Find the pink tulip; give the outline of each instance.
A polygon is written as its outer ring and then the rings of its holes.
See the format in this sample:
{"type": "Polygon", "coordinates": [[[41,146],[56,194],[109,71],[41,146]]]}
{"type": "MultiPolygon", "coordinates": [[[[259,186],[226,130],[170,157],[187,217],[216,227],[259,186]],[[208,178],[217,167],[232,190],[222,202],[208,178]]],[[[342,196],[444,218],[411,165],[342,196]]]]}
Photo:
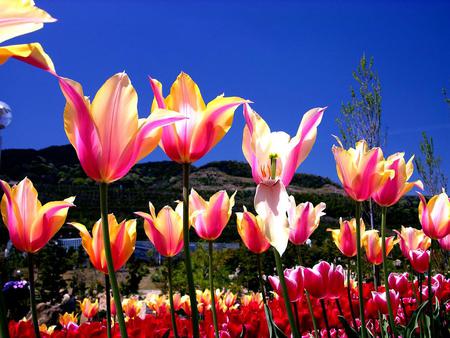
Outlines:
{"type": "Polygon", "coordinates": [[[400,231],[394,230],[398,236],[397,236],[402,253],[404,257],[409,258],[409,254],[410,250],[414,250],[419,249],[426,250],[430,247],[431,243],[431,239],[424,234],[423,230],[412,228],[414,227],[406,227],[402,226],[400,231]]]}
{"type": "Polygon", "coordinates": [[[397,153],[388,157],[385,162],[385,170],[392,170],[395,174],[395,176],[386,180],[372,195],[372,197],[377,204],[381,206],[388,207],[397,203],[400,198],[411,190],[415,186],[423,190],[423,185],[421,181],[407,182],[407,181],[411,176],[414,169],[413,162],[414,156],[410,158],[408,162],[405,164],[404,153],[397,153]]]}
{"type": "Polygon", "coordinates": [[[438,240],[440,246],[443,250],[450,251],[450,234],[438,240]]]}
{"type": "Polygon", "coordinates": [[[355,148],[345,149],[338,139],[340,146],[338,147],[333,145],[332,150],[336,163],[337,173],[345,191],[349,197],[356,201],[364,201],[369,199],[373,193],[380,189],[389,177],[394,178],[394,171],[390,170],[385,170],[384,159],[381,148],[376,147],[369,150],[365,140],[361,140],[357,142],[355,148]]]}
{"type": "MultiPolygon", "coordinates": [[[[380,292],[372,291],[372,299],[378,311],[382,314],[388,314],[388,307],[387,303],[386,292],[380,292]]],[[[393,313],[394,317],[396,316],[397,312],[400,302],[399,293],[394,290],[390,290],[389,293],[393,313]]]]}
{"type": "Polygon", "coordinates": [[[269,249],[270,245],[264,234],[264,224],[262,219],[260,216],[256,216],[249,212],[244,205],[244,212],[236,212],[237,229],[239,234],[247,248],[254,253],[259,254],[264,252],[269,249]]]}
{"type": "Polygon", "coordinates": [[[410,250],[409,255],[409,260],[414,270],[419,273],[424,273],[428,271],[430,260],[430,252],[431,251],[427,250],[426,251],[419,249],[415,250],[410,250]]]}
{"type": "Polygon", "coordinates": [[[441,194],[433,196],[427,203],[425,197],[419,193],[420,200],[419,209],[419,219],[425,234],[432,239],[440,239],[450,234],[450,199],[444,190],[441,194]]]}
{"type": "Polygon", "coordinates": [[[67,102],[64,114],[65,131],[76,151],[82,167],[88,176],[99,182],[111,183],[125,176],[135,163],[148,155],[158,144],[162,131],[161,127],[171,124],[185,117],[159,110],[154,112],[148,117],[144,119],[138,119],[137,108],[137,95],[126,73],[119,73],[107,80],[97,93],[91,104],[88,98],[84,96],[81,85],[69,79],[60,78],[60,86],[67,102]]]}
{"type": "Polygon", "coordinates": [[[272,164],[270,159],[275,158],[276,162],[276,176],[275,180],[280,179],[286,187],[288,186],[294,175],[296,170],[308,155],[314,145],[317,133],[317,128],[322,119],[323,113],[326,108],[313,108],[304,114],[296,135],[291,138],[286,132],[272,132],[266,122],[257,113],[252,110],[248,104],[244,104],[244,116],[246,121],[246,125],[244,129],[242,148],[245,157],[252,169],[252,174],[254,181],[258,184],[274,181],[271,171],[272,164]]]}
{"type": "Polygon", "coordinates": [[[326,203],[321,202],[315,208],[311,202],[301,203],[297,206],[294,197],[290,195],[290,207],[288,210],[288,219],[290,231],[289,238],[292,243],[296,245],[304,244],[319,225],[320,219],[325,214],[323,211],[326,207],[326,203]]]}
{"type": "Polygon", "coordinates": [[[230,198],[225,190],[220,191],[211,196],[208,202],[207,202],[192,188],[189,200],[190,204],[189,210],[191,215],[192,223],[198,236],[203,239],[211,241],[217,239],[221,234],[228,222],[234,205],[235,191],[230,198]]]}
{"type": "MultiPolygon", "coordinates": [[[[295,302],[301,299],[303,294],[303,271],[302,267],[298,267],[291,269],[284,269],[284,275],[289,297],[290,302],[295,302]]],[[[275,292],[282,298],[282,292],[280,282],[278,276],[269,276],[268,278],[271,285],[275,292]]]]}
{"type": "Polygon", "coordinates": [[[247,101],[238,97],[224,97],[224,95],[220,95],[206,105],[203,100],[200,90],[196,83],[183,71],[172,85],[169,95],[165,99],[163,96],[161,83],[155,79],[150,78],[150,83],[155,97],[152,106],[152,112],[158,108],[170,110],[187,119],[178,122],[170,126],[165,127],[162,134],[160,145],[168,157],[179,163],[192,163],[200,159],[216,145],[221,140],[231,127],[235,110],[240,105],[247,101]]]}
{"type": "Polygon", "coordinates": [[[408,278],[409,276],[407,272],[403,272],[405,273],[390,273],[388,278],[388,282],[389,288],[398,292],[400,296],[405,297],[403,296],[407,296],[408,292],[410,291],[409,286],[409,282],[408,278]]]}
{"type": "Polygon", "coordinates": [[[344,272],[342,266],[338,265],[330,264],[328,262],[322,261],[314,266],[313,268],[303,268],[304,282],[304,287],[309,293],[312,296],[319,299],[330,299],[339,298],[345,289],[344,280],[344,272]]]}

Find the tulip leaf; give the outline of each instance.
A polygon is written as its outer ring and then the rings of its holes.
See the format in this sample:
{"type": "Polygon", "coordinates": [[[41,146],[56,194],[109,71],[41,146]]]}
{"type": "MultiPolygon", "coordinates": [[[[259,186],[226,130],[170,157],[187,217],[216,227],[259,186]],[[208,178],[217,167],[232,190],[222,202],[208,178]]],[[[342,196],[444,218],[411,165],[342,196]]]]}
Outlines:
{"type": "Polygon", "coordinates": [[[428,303],[428,300],[424,302],[414,311],[408,324],[405,328],[404,332],[402,336],[406,338],[411,338],[415,330],[419,325],[418,326],[419,316],[420,318],[422,312],[428,303]]]}
{"type": "Polygon", "coordinates": [[[169,338],[170,334],[170,329],[168,329],[164,334],[162,337],[163,338],[169,338]]]}
{"type": "Polygon", "coordinates": [[[342,324],[346,333],[349,338],[358,338],[359,336],[358,332],[353,328],[350,325],[345,318],[345,317],[339,315],[338,318],[342,324]]]}
{"type": "Polygon", "coordinates": [[[242,338],[244,338],[246,334],[246,329],[245,325],[242,325],[242,330],[239,337],[242,338]]]}
{"type": "Polygon", "coordinates": [[[267,304],[264,304],[264,308],[268,327],[269,335],[270,338],[287,338],[283,331],[274,323],[272,316],[271,311],[267,304]]]}

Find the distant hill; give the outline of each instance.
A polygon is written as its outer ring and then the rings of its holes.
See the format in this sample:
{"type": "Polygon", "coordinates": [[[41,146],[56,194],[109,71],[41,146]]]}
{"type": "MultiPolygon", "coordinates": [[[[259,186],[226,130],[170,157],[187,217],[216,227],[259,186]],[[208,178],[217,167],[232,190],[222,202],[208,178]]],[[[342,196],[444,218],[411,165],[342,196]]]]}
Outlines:
{"type": "MultiPolygon", "coordinates": [[[[38,189],[41,201],[60,199],[75,195],[77,208],[70,211],[68,220],[77,220],[90,226],[98,217],[98,189],[95,183],[85,175],[79,164],[75,151],[70,145],[54,146],[39,150],[27,149],[8,149],[3,151],[1,157],[0,178],[14,183],[27,176],[34,182],[38,189]]],[[[171,161],[141,163],[135,165],[127,176],[112,185],[109,190],[110,201],[109,203],[110,211],[115,213],[120,218],[128,218],[135,217],[133,212],[139,210],[146,211],[150,200],[158,209],[181,198],[181,165],[171,161]]],[[[247,163],[235,161],[217,161],[198,167],[192,167],[191,184],[198,192],[206,197],[224,188],[231,193],[237,190],[235,211],[242,210],[242,204],[252,210],[255,185],[251,176],[251,169],[247,163]]],[[[342,188],[331,179],[309,174],[296,174],[287,191],[295,196],[297,203],[311,201],[314,205],[322,201],[327,204],[326,216],[322,222],[336,228],[338,217],[347,217],[353,213],[353,202],[344,196],[342,188]]],[[[400,204],[399,218],[389,217],[395,225],[408,224],[418,220],[413,212],[416,204],[416,200],[405,198],[400,204]]],[[[236,231],[230,226],[223,237],[233,240],[237,238],[236,231]]],[[[78,234],[69,227],[63,231],[69,236],[78,234]]],[[[230,223],[235,224],[234,216],[230,223]]],[[[142,237],[142,227],[140,233],[142,237]]]]}

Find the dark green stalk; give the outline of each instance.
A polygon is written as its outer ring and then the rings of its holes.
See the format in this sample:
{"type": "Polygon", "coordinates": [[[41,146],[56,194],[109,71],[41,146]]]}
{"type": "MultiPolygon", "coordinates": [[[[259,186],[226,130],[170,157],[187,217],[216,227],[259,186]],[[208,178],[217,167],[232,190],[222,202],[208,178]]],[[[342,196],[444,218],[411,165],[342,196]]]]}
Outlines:
{"type": "Polygon", "coordinates": [[[211,241],[208,241],[209,265],[209,280],[211,296],[211,306],[215,336],[217,338],[219,338],[219,331],[218,326],[216,309],[215,300],[215,293],[213,279],[213,241],[209,240],[211,241]]]}
{"type": "Polygon", "coordinates": [[[429,308],[430,322],[431,336],[434,337],[435,335],[434,323],[433,312],[433,297],[432,282],[431,278],[432,270],[432,264],[433,244],[434,239],[431,239],[429,262],[428,273],[427,283],[428,285],[428,297],[429,305],[428,303],[429,308]]]}
{"type": "Polygon", "coordinates": [[[99,184],[100,190],[100,204],[102,224],[102,228],[105,256],[107,264],[108,269],[108,273],[116,309],[117,319],[119,324],[120,332],[122,338],[128,338],[123,312],[121,302],[121,298],[118,284],[115,273],[111,249],[109,230],[108,217],[108,184],[103,182],[99,184]]]}
{"type": "Polygon", "coordinates": [[[36,305],[35,292],[34,273],[33,256],[32,252],[27,254],[28,262],[29,279],[30,293],[30,304],[33,324],[35,335],[36,338],[40,338],[40,334],[37,314],[36,305]]]}
{"type": "Polygon", "coordinates": [[[298,309],[297,304],[299,302],[293,302],[294,312],[294,314],[296,322],[296,326],[298,331],[301,332],[301,328],[300,321],[298,313],[298,309]]]}
{"type": "MultiPolygon", "coordinates": [[[[2,289],[2,283],[0,283],[0,333],[1,337],[9,338],[8,324],[6,314],[7,314],[2,289]]],[[[0,281],[2,281],[2,279],[0,276],[0,281]]]]}
{"type": "Polygon", "coordinates": [[[193,330],[193,338],[199,338],[199,317],[197,305],[196,294],[192,270],[192,266],[191,261],[189,243],[189,179],[190,163],[182,163],[183,173],[183,190],[182,194],[183,200],[183,240],[185,259],[186,272],[188,284],[188,288],[190,300],[191,308],[191,318],[193,330]]]}
{"type": "Polygon", "coordinates": [[[340,315],[341,316],[345,318],[340,302],[338,297],[337,299],[336,297],[335,302],[337,307],[340,315]]]}
{"type": "Polygon", "coordinates": [[[322,308],[323,317],[325,324],[327,332],[327,337],[330,338],[331,338],[330,329],[329,325],[328,318],[325,305],[324,299],[320,299],[321,308],[322,308]]]}
{"type": "Polygon", "coordinates": [[[169,297],[170,309],[172,326],[173,330],[174,338],[178,338],[179,336],[178,335],[176,323],[176,319],[174,305],[173,300],[172,271],[172,257],[168,257],[168,275],[169,293],[169,297]]]}
{"type": "Polygon", "coordinates": [[[394,337],[397,337],[395,329],[395,324],[392,307],[390,296],[389,284],[388,283],[388,272],[386,254],[386,221],[387,207],[382,207],[381,227],[382,241],[382,252],[383,266],[384,280],[386,296],[387,303],[389,316],[389,324],[391,328],[394,337]]]}
{"type": "Polygon", "coordinates": [[[351,278],[350,260],[350,258],[348,262],[347,273],[347,293],[350,311],[354,328],[356,329],[354,330],[358,330],[357,324],[356,321],[356,317],[354,312],[352,298],[351,293],[350,276],[351,278]]]}
{"type": "Polygon", "coordinates": [[[301,267],[303,265],[303,261],[302,257],[301,246],[299,245],[295,245],[295,246],[297,253],[298,259],[298,263],[301,267]]]}
{"type": "Polygon", "coordinates": [[[314,315],[314,314],[310,298],[308,291],[305,288],[305,294],[309,311],[310,313],[313,325],[315,338],[318,338],[318,331],[316,319],[314,315]]]}
{"type": "Polygon", "coordinates": [[[364,307],[363,295],[363,291],[362,262],[361,237],[360,221],[361,215],[361,202],[356,202],[356,210],[355,214],[356,220],[356,235],[357,257],[357,267],[358,287],[359,303],[359,307],[361,326],[361,332],[362,338],[367,338],[367,331],[365,322],[364,307]]]}
{"type": "Polygon", "coordinates": [[[258,277],[260,285],[260,288],[264,305],[267,305],[266,294],[264,284],[263,276],[262,271],[262,267],[261,254],[256,254],[257,259],[258,277]]]}
{"type": "Polygon", "coordinates": [[[282,290],[283,297],[292,333],[293,338],[300,338],[299,332],[296,327],[295,320],[293,313],[286,284],[284,276],[284,273],[281,261],[281,258],[277,250],[273,248],[277,271],[279,277],[280,283],[282,290]]]}
{"type": "Polygon", "coordinates": [[[106,309],[107,329],[107,338],[111,338],[111,329],[112,325],[111,314],[111,304],[110,287],[109,276],[105,274],[105,287],[106,305],[106,309]]]}

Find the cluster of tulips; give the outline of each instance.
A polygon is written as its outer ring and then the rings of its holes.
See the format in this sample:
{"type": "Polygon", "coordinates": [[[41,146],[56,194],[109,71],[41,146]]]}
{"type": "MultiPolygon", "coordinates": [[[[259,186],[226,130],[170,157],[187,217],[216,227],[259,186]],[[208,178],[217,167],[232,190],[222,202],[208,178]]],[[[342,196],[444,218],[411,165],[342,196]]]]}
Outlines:
{"type": "MultiPolygon", "coordinates": [[[[58,75],[50,58],[38,43],[0,47],[0,64],[14,58],[45,70],[55,77],[66,100],[64,112],[64,128],[86,175],[98,183],[100,191],[100,219],[93,225],[92,235],[84,225],[74,222],[69,224],[79,229],[83,245],[93,266],[105,275],[106,303],[106,320],[78,325],[76,316],[67,313],[61,317],[62,330],[39,326],[34,289],[33,255],[45,246],[64,224],[70,208],[74,207],[75,196],[42,205],[31,181],[26,178],[13,187],[1,180],[4,195],[1,202],[2,217],[14,246],[28,256],[32,322],[24,321],[7,325],[4,309],[0,306],[0,329],[3,337],[19,336],[23,329],[37,337],[51,334],[57,336],[132,336],[255,337],[314,336],[373,335],[379,332],[383,335],[406,336],[418,328],[435,335],[446,322],[445,314],[448,310],[448,281],[441,275],[432,276],[431,262],[433,243],[438,241],[442,249],[449,250],[450,224],[450,200],[444,191],[428,200],[420,194],[419,217],[422,229],[403,228],[396,239],[386,236],[387,210],[415,186],[422,189],[421,181],[408,182],[413,172],[412,158],[406,163],[403,152],[384,158],[381,148],[369,148],[364,140],[357,142],[355,148],[345,149],[340,142],[332,148],[339,178],[347,195],[356,202],[355,218],[341,223],[340,229],[331,230],[334,241],[345,257],[356,257],[356,279],[351,278],[349,267],[345,276],[343,267],[321,262],[312,268],[300,267],[285,270],[281,261],[289,241],[296,245],[303,245],[319,225],[326,204],[297,203],[286,191],[296,171],[313,147],[325,108],[313,108],[304,114],[296,134],[292,137],[284,132],[272,132],[263,118],[252,109],[249,100],[221,95],[206,104],[196,83],[185,73],[180,73],[165,98],[160,81],[149,78],[154,97],[149,117],[138,118],[137,95],[126,73],[115,74],[104,83],[91,102],[78,82],[58,75]],[[189,250],[189,230],[191,225],[199,237],[208,242],[210,290],[215,290],[213,278],[213,241],[218,238],[232,215],[235,196],[221,190],[206,200],[188,185],[190,166],[209,152],[230,130],[235,110],[242,105],[245,122],[242,145],[243,154],[251,167],[256,189],[252,214],[245,206],[236,215],[239,233],[244,243],[257,256],[260,293],[241,297],[241,302],[236,304],[236,295],[196,291],[189,250]],[[150,154],[159,145],[171,160],[181,164],[183,181],[182,198],[175,209],[167,205],[157,213],[150,201],[149,213],[135,212],[144,222],[145,233],[156,248],[169,262],[169,295],[146,304],[134,298],[122,300],[115,272],[124,265],[133,252],[136,239],[136,219],[119,221],[108,210],[108,186],[126,175],[136,162],[150,154]],[[406,276],[390,275],[386,265],[387,255],[398,241],[402,251],[421,278],[409,282],[406,276]],[[184,249],[188,295],[181,297],[172,290],[170,260],[184,249]],[[381,238],[377,230],[366,230],[361,217],[362,202],[371,199],[381,206],[381,238]],[[383,266],[384,285],[365,284],[362,272],[362,246],[370,263],[383,266]],[[275,291],[274,297],[269,297],[259,255],[271,248],[273,252],[278,275],[267,278],[275,291]],[[423,284],[423,272],[427,272],[426,288],[423,284]],[[408,318],[411,323],[401,328],[408,318]],[[409,290],[405,294],[404,282],[409,290]]],[[[32,0],[0,1],[0,42],[43,27],[43,23],[55,21],[50,15],[35,6],[32,0]]],[[[98,304],[85,301],[82,305],[84,316],[91,316],[98,304]]]]}

